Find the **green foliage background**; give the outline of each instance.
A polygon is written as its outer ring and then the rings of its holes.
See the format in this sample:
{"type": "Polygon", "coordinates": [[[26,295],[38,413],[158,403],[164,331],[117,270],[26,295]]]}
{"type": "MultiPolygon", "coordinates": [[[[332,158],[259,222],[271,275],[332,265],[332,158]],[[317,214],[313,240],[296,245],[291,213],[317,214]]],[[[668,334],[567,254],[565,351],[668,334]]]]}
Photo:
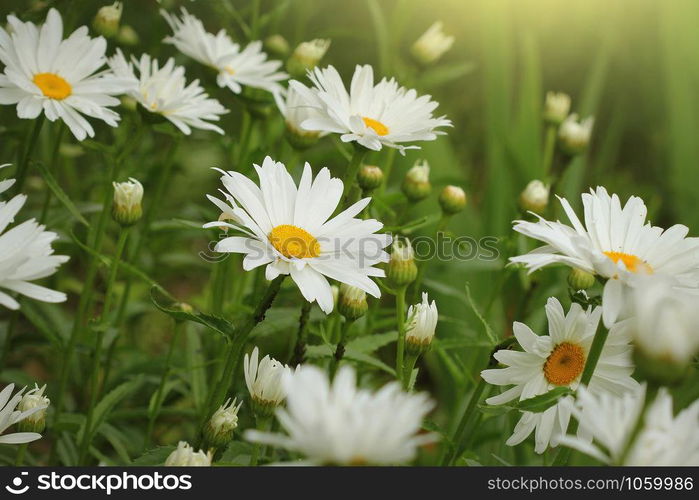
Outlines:
{"type": "MultiPolygon", "coordinates": [[[[590,151],[571,165],[560,188],[576,208],[581,190],[600,184],[624,198],[636,193],[648,203],[651,221],[662,226],[683,222],[695,235],[699,220],[696,204],[699,191],[699,33],[696,29],[699,3],[688,0],[588,0],[580,3],[555,0],[352,0],[261,1],[260,37],[280,33],[293,45],[312,38],[332,38],[332,45],[322,64],[334,64],[347,80],[355,64],[371,63],[380,75],[393,76],[440,101],[439,110],[455,122],[448,135],[396,159],[384,203],[396,202],[401,177],[417,158],[427,158],[432,168],[433,197],[410,210],[409,220],[438,212],[436,193],[446,184],[462,185],[470,196],[468,209],[453,219],[448,229],[456,235],[507,237],[500,246],[503,255],[526,244],[510,236],[511,221],[518,216],[517,195],[529,180],[542,177],[542,103],[546,90],[564,91],[573,97],[573,110],[596,119],[590,151]],[[409,45],[435,20],[441,20],[457,41],[439,64],[420,72],[409,60],[409,45]]],[[[209,167],[250,171],[249,165],[232,165],[231,153],[239,136],[241,103],[228,90],[216,88],[206,70],[161,42],[169,31],[155,1],[125,0],[123,23],[135,28],[142,40],[136,48],[123,47],[130,54],[147,52],[163,60],[171,55],[187,67],[188,79],[198,77],[231,112],[224,119],[225,137],[198,132],[182,140],[173,159],[176,173],[155,211],[154,224],[136,266],[148,279],[136,278],[115,348],[116,366],[104,389],[124,391],[103,425],[94,456],[109,463],[129,462],[140,453],[145,409],[160,375],[172,321],[154,307],[148,290],[155,281],[173,296],[205,312],[211,309],[209,278],[217,266],[199,257],[212,235],[199,227],[218,215],[204,195],[218,188],[218,176],[209,167]]],[[[474,303],[499,337],[507,336],[512,320],[524,321],[543,331],[543,304],[548,296],[566,297],[565,272],[546,271],[532,281],[515,271],[503,271],[503,258],[496,261],[433,261],[424,285],[438,301],[441,319],[435,347],[424,360],[418,384],[440,401],[432,427],[441,431],[452,429],[489,351],[481,321],[475,315],[464,291],[468,283],[474,303]]],[[[2,382],[46,381],[53,400],[61,346],[67,341],[87,254],[73,240],[85,241],[85,228],[53,197],[45,224],[62,235],[56,250],[72,257],[50,284],[69,293],[68,304],[53,305],[24,301],[11,351],[0,372],[2,382]]],[[[157,442],[166,446],[192,434],[207,388],[207,376],[222,339],[201,325],[190,325],[175,354],[176,375],[168,388],[168,398],[156,432],[157,442]]],[[[108,162],[100,145],[126,139],[127,126],[114,130],[96,123],[97,138],[80,145],[65,133],[58,156],[53,154],[57,124],[44,127],[34,159],[54,168],[59,183],[87,220],[98,211],[108,162]]],[[[529,443],[513,449],[504,445],[517,416],[485,414],[478,432],[469,438],[470,452],[460,462],[546,464],[551,455],[535,456],[529,443]]],[[[288,286],[252,340],[264,351],[283,359],[293,344],[300,295],[288,286]]],[[[167,161],[173,138],[164,127],[141,138],[119,177],[135,176],[145,184],[145,206],[167,161]]],[[[170,11],[180,4],[204,20],[209,31],[225,28],[239,42],[253,35],[239,21],[249,19],[254,2],[201,0],[194,2],[162,1],[170,11]]],[[[46,10],[30,10],[43,3],[57,6],[69,28],[90,23],[97,8],[110,2],[83,0],[40,2],[2,0],[0,19],[13,12],[40,23],[46,10]]],[[[284,161],[292,157],[282,140],[283,122],[274,114],[255,133],[249,161],[260,162],[267,153],[284,161]]],[[[13,106],[0,106],[0,163],[17,162],[18,148],[31,124],[18,120],[13,106]]],[[[346,161],[330,137],[299,159],[342,173],[346,161]]],[[[61,425],[68,430],[80,427],[79,409],[85,397],[84,374],[78,367],[72,375],[70,411],[61,425]]],[[[32,167],[26,190],[31,199],[21,216],[40,216],[46,188],[37,169],[32,167]]],[[[374,346],[354,346],[377,367],[392,356],[378,336],[374,346]]],[[[698,397],[697,383],[676,390],[681,405],[698,397]]],[[[62,463],[73,463],[73,444],[66,433],[60,449],[62,463]]],[[[86,367],[90,351],[88,339],[80,340],[77,359],[86,367]]],[[[233,319],[250,310],[249,302],[222,312],[233,319]]],[[[110,256],[117,237],[112,226],[102,254],[110,256]]],[[[321,344],[320,313],[313,309],[315,343],[321,344]]],[[[41,462],[46,442],[32,444],[32,458],[41,462]]],[[[386,151],[369,156],[368,162],[384,165],[389,161],[386,151]]],[[[227,455],[233,463],[246,446],[240,443],[227,455]]],[[[2,310],[1,333],[13,318],[2,310]]],[[[378,370],[370,378],[377,383],[389,377],[378,370]]],[[[2,460],[14,459],[8,450],[0,449],[2,460]]],[[[252,424],[243,413],[240,427],[252,424]]],[[[390,312],[391,297],[382,302],[390,312]]],[[[311,352],[323,356],[322,345],[311,352]]]]}

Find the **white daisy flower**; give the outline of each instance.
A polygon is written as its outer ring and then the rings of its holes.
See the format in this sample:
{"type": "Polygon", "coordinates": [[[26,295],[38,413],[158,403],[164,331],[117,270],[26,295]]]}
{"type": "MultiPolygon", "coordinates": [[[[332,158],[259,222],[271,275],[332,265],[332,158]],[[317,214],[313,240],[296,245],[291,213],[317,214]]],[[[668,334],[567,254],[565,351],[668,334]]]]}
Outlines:
{"type": "Polygon", "coordinates": [[[420,149],[417,145],[404,146],[402,143],[433,140],[445,132],[434,130],[438,127],[451,126],[451,121],[443,117],[433,117],[433,111],[439,106],[429,95],[419,96],[415,90],[399,86],[395,79],[383,79],[375,85],[373,71],[370,65],[356,67],[348,93],[337,70],[332,65],[324,69],[316,68],[308,74],[315,87],[309,88],[295,80],[290,82],[290,87],[298,91],[307,106],[318,110],[320,117],[306,119],[301,126],[307,130],[339,133],[343,142],[355,141],[368,149],[379,150],[384,146],[396,148],[402,153],[407,149],[420,149]]]}
{"type": "MultiPolygon", "coordinates": [[[[41,438],[41,434],[34,432],[19,432],[2,435],[7,428],[24,420],[39,412],[43,412],[48,405],[41,404],[33,405],[26,410],[16,409],[23,399],[24,388],[12,396],[12,392],[14,389],[14,384],[8,384],[0,393],[0,443],[5,444],[19,444],[28,443],[41,438]]],[[[27,392],[25,396],[30,396],[41,391],[38,387],[27,392]]]]}
{"type": "Polygon", "coordinates": [[[328,169],[323,167],[314,180],[310,165],[306,163],[298,188],[283,164],[266,157],[261,167],[254,165],[260,180],[259,186],[237,171],[223,172],[221,179],[226,191],[221,191],[227,201],[208,196],[233,223],[216,220],[203,227],[227,227],[241,231],[245,235],[227,237],[217,243],[214,251],[244,253],[243,267],[246,271],[266,264],[266,279],[272,280],[281,274],[290,275],[299,288],[305,299],[311,302],[317,301],[323,312],[330,313],[333,308],[333,295],[326,277],[357,287],[376,297],[380,297],[380,289],[370,277],[383,277],[385,272],[372,266],[388,260],[388,255],[383,249],[392,242],[389,234],[376,234],[383,226],[379,221],[372,219],[363,220],[355,217],[368,205],[370,198],[363,199],[332,218],[344,192],[341,179],[332,178],[328,169]]]}
{"type": "Polygon", "coordinates": [[[180,18],[161,10],[161,12],[173,31],[173,35],[165,38],[164,41],[173,45],[181,52],[199,62],[216,70],[218,74],[217,81],[219,87],[227,87],[236,94],[242,92],[242,85],[265,90],[274,94],[283,90],[279,82],[288,78],[287,74],[278,70],[283,63],[275,60],[267,60],[267,56],[262,50],[262,41],[252,41],[242,51],[239,45],[233,42],[223,28],[215,35],[206,31],[201,21],[182,8],[180,18]]]}
{"type": "Polygon", "coordinates": [[[268,354],[259,361],[259,351],[256,346],[250,355],[245,354],[244,359],[244,372],[246,384],[251,397],[256,404],[264,407],[273,408],[279,405],[284,401],[285,395],[281,381],[284,374],[291,371],[289,367],[272,358],[268,354]]]}
{"type": "Polygon", "coordinates": [[[316,119],[321,117],[320,112],[315,108],[308,106],[297,91],[293,88],[289,88],[285,93],[279,93],[275,94],[275,101],[280,112],[284,118],[287,130],[292,136],[293,144],[303,145],[307,144],[312,145],[318,138],[328,134],[328,132],[303,130],[302,123],[310,119],[316,119]]]}
{"type": "Polygon", "coordinates": [[[637,389],[619,396],[604,392],[595,395],[581,386],[575,403],[571,400],[564,403],[579,422],[580,430],[585,434],[591,436],[593,441],[573,436],[564,436],[561,440],[561,444],[574,448],[604,463],[617,465],[640,466],[699,466],[699,400],[674,416],[672,398],[665,388],[661,389],[646,411],[642,428],[625,459],[621,464],[623,454],[643,406],[646,388],[644,384],[637,389]]]}
{"type": "MultiPolygon", "coordinates": [[[[523,351],[500,350],[493,356],[507,368],[484,370],[481,374],[486,382],[497,385],[511,385],[515,386],[485,401],[489,404],[498,405],[517,399],[521,401],[547,392],[557,387],[569,387],[574,390],[578,386],[601,315],[600,308],[584,310],[579,304],[573,303],[567,315],[557,299],[550,297],[545,307],[549,326],[549,334],[539,336],[523,323],[514,322],[513,332],[523,351]]],[[[633,389],[637,384],[630,376],[633,371],[630,347],[624,328],[612,327],[589,385],[591,392],[604,390],[617,394],[633,389]]],[[[535,431],[535,451],[542,454],[549,445],[556,446],[560,438],[566,431],[570,417],[570,409],[559,402],[541,413],[524,412],[507,444],[513,446],[520,443],[535,431]]]]}
{"type": "Polygon", "coordinates": [[[35,119],[43,112],[50,121],[63,120],[77,139],[81,140],[95,135],[93,128],[83,115],[102,120],[111,126],[116,127],[120,116],[108,107],[117,105],[121,102],[115,97],[132,89],[134,82],[130,79],[119,78],[109,72],[97,72],[106,62],[106,42],[104,38],[89,38],[87,27],[83,26],[74,31],[67,39],[63,40],[63,26],[61,17],[57,10],[51,9],[44,24],[39,27],[30,22],[22,22],[14,16],[8,16],[9,31],[0,28],[0,61],[6,66],[0,77],[0,104],[16,104],[19,119],[35,119]]]}
{"type": "Polygon", "coordinates": [[[209,122],[219,121],[220,116],[228,112],[216,99],[209,97],[196,79],[187,85],[184,67],[175,65],[174,59],[170,58],[161,68],[158,61],[145,54],[138,59],[134,58],[128,63],[120,49],[116,53],[108,62],[113,72],[119,77],[137,80],[137,86],[129,93],[145,110],[160,115],[168,120],[184,134],[189,135],[192,127],[205,130],[211,130],[223,135],[223,129],[209,122]]]}
{"type": "MultiPolygon", "coordinates": [[[[20,194],[5,202],[0,202],[0,289],[21,294],[42,302],[62,302],[66,300],[65,294],[32,283],[32,281],[46,277],[54,273],[59,265],[69,260],[68,256],[54,255],[50,244],[59,236],[55,233],[46,231],[44,226],[31,219],[17,225],[6,231],[26,201],[26,195],[20,194]]],[[[0,304],[10,309],[19,309],[19,303],[8,293],[0,291],[0,304]]],[[[1,190],[5,190],[10,186],[5,182],[1,190]]]]}
{"type": "Polygon", "coordinates": [[[287,434],[277,434],[249,431],[244,436],[249,440],[280,447],[302,454],[309,463],[316,465],[357,465],[370,464],[381,465],[406,463],[415,458],[418,446],[435,441],[434,435],[419,434],[424,417],[431,409],[433,405],[426,394],[404,393],[397,382],[389,383],[376,392],[357,388],[355,370],[347,366],[341,368],[331,384],[326,373],[314,366],[303,365],[294,373],[284,377],[283,381],[287,394],[287,406],[276,410],[277,419],[287,434]]]}
{"type": "Polygon", "coordinates": [[[515,221],[513,230],[547,244],[525,255],[514,257],[511,261],[525,264],[530,272],[552,264],[564,264],[608,279],[604,287],[603,300],[605,326],[609,326],[617,320],[623,308],[628,287],[633,286],[638,275],[651,274],[672,278],[681,286],[699,291],[699,238],[687,238],[688,228],[682,225],[675,225],[666,230],[651,225],[646,219],[647,209],[641,198],[632,196],[622,209],[618,195],[610,196],[603,186],[582,195],[584,210],[584,226],[566,199],[559,199],[573,227],[539,218],[539,222],[515,221]]]}

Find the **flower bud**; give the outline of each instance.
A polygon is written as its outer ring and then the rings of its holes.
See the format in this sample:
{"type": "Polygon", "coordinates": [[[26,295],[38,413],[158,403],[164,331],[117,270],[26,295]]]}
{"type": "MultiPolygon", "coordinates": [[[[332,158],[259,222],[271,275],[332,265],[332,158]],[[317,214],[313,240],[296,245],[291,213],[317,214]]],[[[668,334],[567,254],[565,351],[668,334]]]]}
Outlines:
{"type": "Polygon", "coordinates": [[[229,398],[224,405],[220,406],[214,413],[209,420],[204,430],[204,436],[207,442],[211,445],[218,448],[225,446],[232,440],[234,431],[238,425],[238,412],[243,402],[237,404],[237,399],[232,400],[229,398]]]}
{"type": "Polygon", "coordinates": [[[415,41],[411,48],[411,54],[417,63],[423,65],[428,65],[435,62],[442,57],[443,54],[450,49],[454,41],[454,37],[445,35],[442,29],[444,24],[438,21],[432,24],[425,33],[421,35],[419,39],[415,41]]]}
{"type": "Polygon", "coordinates": [[[366,298],[366,293],[361,289],[343,283],[340,287],[339,296],[338,310],[347,320],[355,320],[363,316],[368,309],[368,304],[366,298]]]}
{"type": "Polygon", "coordinates": [[[357,177],[357,181],[363,192],[368,193],[381,186],[384,179],[383,171],[379,167],[370,165],[364,165],[359,171],[357,177]]]}
{"type": "Polygon", "coordinates": [[[114,220],[124,227],[130,226],[136,223],[142,216],[142,208],[141,204],[143,195],[143,188],[140,182],[132,177],[127,182],[113,183],[114,191],[114,197],[112,215],[114,220]]]}
{"type": "Polygon", "coordinates": [[[590,288],[594,285],[596,280],[595,275],[586,271],[576,268],[572,268],[568,276],[568,283],[571,288],[576,291],[581,290],[585,290],[590,288]]]}
{"type": "Polygon", "coordinates": [[[410,241],[406,238],[396,238],[392,245],[392,249],[387,271],[387,277],[396,287],[403,287],[408,285],[414,281],[417,276],[417,267],[415,263],[413,250],[411,246],[410,241]]]}
{"type": "Polygon", "coordinates": [[[563,152],[571,156],[579,155],[587,149],[590,139],[594,122],[594,118],[590,117],[578,122],[578,115],[574,113],[567,117],[563,122],[560,127],[558,136],[560,145],[563,152]]]}
{"type": "Polygon", "coordinates": [[[567,118],[570,111],[571,103],[571,98],[567,94],[560,92],[547,92],[545,100],[543,116],[545,122],[554,125],[559,125],[567,118]]]}
{"type": "Polygon", "coordinates": [[[445,215],[454,215],[464,210],[467,203],[467,198],[463,189],[457,186],[449,185],[441,191],[439,198],[439,203],[445,215]]]}
{"type": "Polygon", "coordinates": [[[35,388],[25,393],[16,408],[17,411],[26,412],[40,408],[17,423],[17,429],[21,432],[32,432],[41,433],[45,429],[46,417],[46,411],[51,401],[43,395],[47,385],[45,385],[40,388],[35,383],[35,388]]]}
{"type": "Polygon", "coordinates": [[[339,287],[336,285],[331,285],[331,292],[332,294],[334,307],[336,307],[338,303],[339,297],[339,287]]]}
{"type": "Polygon", "coordinates": [[[167,458],[164,465],[167,466],[211,466],[213,456],[212,456],[211,452],[206,453],[202,450],[195,452],[193,448],[185,441],[180,441],[177,447],[167,458]]]}
{"type": "Polygon", "coordinates": [[[264,48],[267,53],[277,58],[285,58],[289,54],[290,48],[289,44],[283,36],[279,34],[275,34],[267,37],[264,41],[264,48]]]}
{"type": "Polygon", "coordinates": [[[638,279],[631,295],[629,328],[634,347],[634,358],[638,376],[663,386],[679,382],[686,376],[688,369],[699,350],[699,308],[697,308],[696,296],[675,286],[675,283],[657,276],[645,276],[638,279]]]}
{"type": "Polygon", "coordinates": [[[417,202],[429,196],[431,189],[431,185],[429,181],[430,166],[426,160],[418,160],[410,170],[406,174],[401,187],[402,191],[409,200],[413,202],[417,202]]]}
{"type": "Polygon", "coordinates": [[[132,47],[138,45],[140,41],[140,38],[138,34],[131,26],[127,25],[121,26],[117,35],[116,39],[119,44],[132,47]]]}
{"type": "Polygon", "coordinates": [[[306,75],[307,71],[316,67],[327,51],[331,43],[330,39],[315,39],[308,42],[302,42],[296,47],[292,55],[287,61],[286,68],[289,74],[295,78],[301,78],[306,75]]]}
{"type": "Polygon", "coordinates": [[[267,417],[272,415],[274,411],[284,400],[286,396],[282,383],[282,377],[291,370],[288,366],[281,363],[268,355],[258,361],[259,357],[259,350],[256,346],[250,355],[246,354],[244,358],[244,372],[246,384],[251,397],[253,411],[257,417],[267,417]]]}
{"type": "Polygon", "coordinates": [[[539,180],[532,180],[520,194],[519,202],[522,209],[526,211],[530,211],[542,215],[548,206],[550,187],[539,180]]]}
{"type": "Polygon", "coordinates": [[[423,292],[421,303],[409,307],[407,316],[406,331],[406,348],[408,353],[416,355],[424,353],[429,347],[434,337],[438,318],[438,313],[435,301],[429,303],[428,298],[428,294],[423,292]]]}
{"type": "Polygon", "coordinates": [[[99,9],[93,21],[92,26],[95,31],[106,38],[114,37],[119,32],[119,25],[122,13],[123,7],[122,3],[118,1],[109,6],[105,6],[99,9]]]}

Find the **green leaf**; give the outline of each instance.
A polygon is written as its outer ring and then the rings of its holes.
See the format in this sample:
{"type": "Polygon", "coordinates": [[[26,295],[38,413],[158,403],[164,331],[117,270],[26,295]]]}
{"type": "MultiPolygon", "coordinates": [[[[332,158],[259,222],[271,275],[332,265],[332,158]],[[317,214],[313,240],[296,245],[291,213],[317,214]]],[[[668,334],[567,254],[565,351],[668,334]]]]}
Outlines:
{"type": "Polygon", "coordinates": [[[486,335],[491,343],[491,346],[495,346],[498,342],[492,328],[484,317],[475,303],[471,295],[470,289],[470,285],[467,283],[465,287],[466,295],[466,299],[473,312],[482,324],[485,330],[486,335]]]}
{"type": "Polygon", "coordinates": [[[93,420],[91,429],[85,429],[84,422],[79,432],[81,437],[85,431],[93,434],[107,418],[117,404],[137,390],[143,382],[143,376],[139,376],[116,387],[102,398],[99,403],[95,406],[93,420]]]}
{"type": "Polygon", "coordinates": [[[53,193],[55,197],[59,200],[78,221],[87,227],[90,225],[70,199],[70,198],[62,189],[47,167],[41,162],[33,162],[40,171],[43,178],[47,185],[53,193]]]}
{"type": "Polygon", "coordinates": [[[366,353],[374,352],[380,348],[397,340],[397,331],[391,331],[385,333],[362,336],[351,341],[347,344],[347,347],[357,352],[366,353]]]}
{"type": "Polygon", "coordinates": [[[131,459],[127,450],[128,446],[128,441],[125,435],[115,427],[104,422],[99,428],[98,433],[104,436],[111,445],[123,463],[122,465],[128,465],[131,463],[131,459]]]}
{"type": "Polygon", "coordinates": [[[172,451],[176,448],[173,444],[169,446],[161,446],[148,450],[142,455],[134,460],[131,465],[138,466],[163,465],[165,461],[172,451]]]}
{"type": "Polygon", "coordinates": [[[543,412],[555,404],[563,397],[573,394],[575,392],[568,387],[556,387],[546,393],[527,399],[518,402],[514,407],[522,411],[527,411],[535,413],[539,413],[543,412]]]}
{"type": "Polygon", "coordinates": [[[192,321],[203,325],[221,334],[228,340],[234,339],[236,335],[236,328],[233,323],[223,318],[195,311],[190,312],[183,310],[179,303],[170,297],[165,295],[165,291],[159,287],[151,287],[151,299],[153,303],[158,309],[167,314],[177,321],[192,321]]]}

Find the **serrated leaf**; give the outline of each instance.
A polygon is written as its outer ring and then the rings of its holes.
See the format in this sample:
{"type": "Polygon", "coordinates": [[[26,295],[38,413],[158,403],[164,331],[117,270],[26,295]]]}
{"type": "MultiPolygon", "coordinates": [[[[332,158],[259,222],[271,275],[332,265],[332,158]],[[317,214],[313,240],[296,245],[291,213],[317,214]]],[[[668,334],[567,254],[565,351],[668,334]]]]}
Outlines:
{"type": "Polygon", "coordinates": [[[117,404],[137,390],[143,382],[143,376],[139,376],[118,386],[104,396],[95,407],[91,429],[85,429],[85,423],[81,427],[79,433],[81,437],[86,432],[93,434],[107,418],[117,404]]]}
{"type": "Polygon", "coordinates": [[[203,325],[221,334],[229,341],[235,339],[236,329],[233,323],[223,318],[196,311],[186,312],[179,307],[177,302],[170,297],[164,294],[164,290],[158,287],[151,287],[151,299],[153,303],[158,309],[167,314],[177,321],[192,321],[203,325]]]}

